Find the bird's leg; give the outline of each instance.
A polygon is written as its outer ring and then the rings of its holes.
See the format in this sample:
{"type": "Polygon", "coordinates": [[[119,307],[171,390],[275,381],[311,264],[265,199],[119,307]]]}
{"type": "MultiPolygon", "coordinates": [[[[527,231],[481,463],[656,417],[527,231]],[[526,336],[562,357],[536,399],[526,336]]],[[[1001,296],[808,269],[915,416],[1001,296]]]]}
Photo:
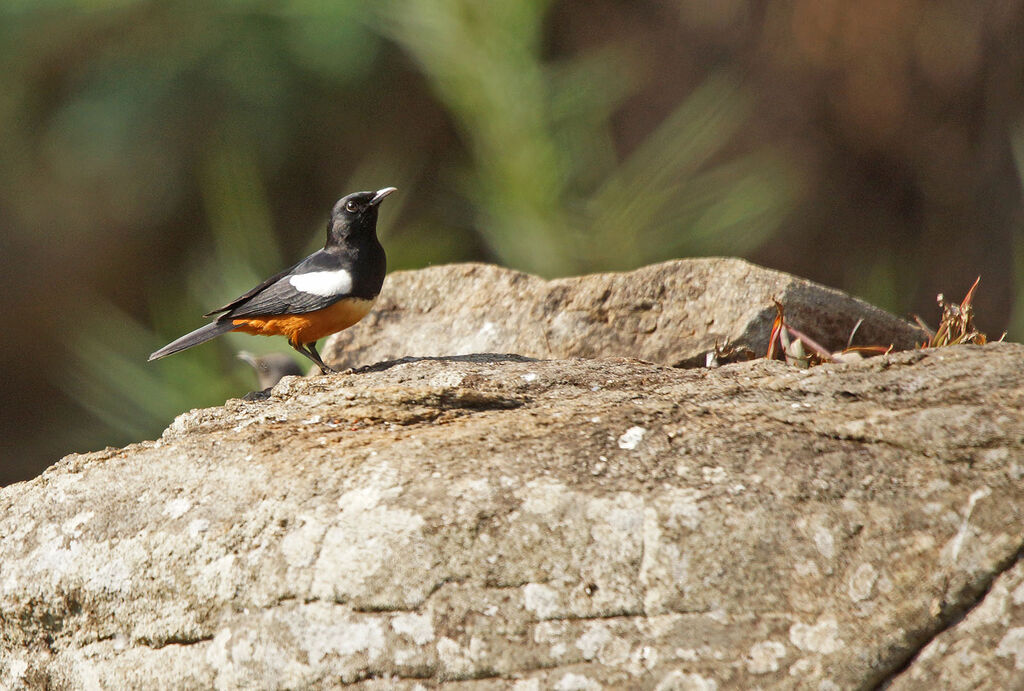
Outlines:
{"type": "Polygon", "coordinates": [[[289,341],[290,345],[298,352],[319,366],[322,374],[334,373],[335,371],[324,363],[321,358],[315,347],[315,343],[300,344],[294,343],[289,341]]]}
{"type": "Polygon", "coordinates": [[[305,344],[305,345],[313,359],[321,368],[322,373],[326,374],[331,373],[336,373],[337,371],[325,364],[322,360],[320,355],[317,350],[315,341],[305,344]]]}
{"type": "Polygon", "coordinates": [[[314,341],[311,343],[307,343],[305,347],[309,349],[309,354],[313,356],[313,360],[319,365],[321,365],[321,370],[325,375],[331,372],[335,373],[339,372],[327,364],[324,364],[324,361],[316,350],[316,342],[314,341]]]}

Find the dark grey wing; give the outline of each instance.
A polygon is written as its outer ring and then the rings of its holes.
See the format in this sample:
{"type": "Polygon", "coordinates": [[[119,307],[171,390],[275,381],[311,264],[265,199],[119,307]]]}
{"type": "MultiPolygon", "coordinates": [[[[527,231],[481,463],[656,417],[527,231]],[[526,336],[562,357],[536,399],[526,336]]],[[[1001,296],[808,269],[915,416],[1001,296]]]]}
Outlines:
{"type": "Polygon", "coordinates": [[[203,315],[205,317],[211,317],[218,314],[230,311],[263,290],[276,283],[300,266],[305,260],[297,264],[274,275],[261,283],[244,294],[236,298],[224,306],[203,315]]]}
{"type": "Polygon", "coordinates": [[[272,278],[240,297],[218,312],[223,312],[218,319],[226,319],[242,317],[308,313],[324,308],[348,296],[344,293],[325,295],[298,290],[290,281],[293,276],[320,271],[336,271],[340,269],[338,256],[320,250],[289,269],[272,278]]]}
{"type": "Polygon", "coordinates": [[[285,276],[218,317],[223,320],[236,318],[306,313],[322,309],[345,297],[345,294],[325,296],[297,290],[291,283],[290,274],[285,276]]]}
{"type": "MultiPolygon", "coordinates": [[[[264,292],[276,286],[283,281],[285,285],[276,287],[266,306],[269,307],[282,299],[290,286],[287,281],[287,277],[295,273],[302,273],[306,271],[315,271],[333,261],[324,250],[319,250],[296,264],[267,279],[258,285],[219,309],[212,311],[202,316],[210,317],[216,315],[222,315],[218,318],[225,318],[229,312],[235,317],[238,309],[245,309],[247,315],[257,314],[248,310],[248,303],[264,292]]],[[[280,310],[276,312],[259,312],[263,315],[285,313],[280,310]]],[[[301,301],[301,294],[293,290],[296,294],[295,300],[301,301]]],[[[315,307],[303,311],[312,311],[320,307],[315,307]]]]}

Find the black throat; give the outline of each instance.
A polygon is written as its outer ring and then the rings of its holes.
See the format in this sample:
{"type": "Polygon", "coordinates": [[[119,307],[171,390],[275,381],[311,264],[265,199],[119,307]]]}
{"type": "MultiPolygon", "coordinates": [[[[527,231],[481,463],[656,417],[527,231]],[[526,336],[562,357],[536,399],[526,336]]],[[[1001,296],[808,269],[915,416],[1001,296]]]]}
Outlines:
{"type": "Polygon", "coordinates": [[[352,296],[367,299],[373,299],[379,294],[386,274],[386,254],[376,234],[377,208],[373,207],[352,222],[345,223],[334,220],[329,224],[327,241],[323,251],[336,260],[339,265],[347,267],[352,276],[352,296]]]}

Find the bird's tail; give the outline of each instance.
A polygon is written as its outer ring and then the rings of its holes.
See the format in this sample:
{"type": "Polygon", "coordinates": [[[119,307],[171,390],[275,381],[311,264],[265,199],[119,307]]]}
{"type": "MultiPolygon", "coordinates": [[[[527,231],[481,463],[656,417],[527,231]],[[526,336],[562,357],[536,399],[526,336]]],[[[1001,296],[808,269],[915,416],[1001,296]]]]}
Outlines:
{"type": "Polygon", "coordinates": [[[208,324],[179,338],[151,354],[148,359],[150,361],[162,358],[215,338],[236,328],[232,320],[219,320],[208,324]]]}

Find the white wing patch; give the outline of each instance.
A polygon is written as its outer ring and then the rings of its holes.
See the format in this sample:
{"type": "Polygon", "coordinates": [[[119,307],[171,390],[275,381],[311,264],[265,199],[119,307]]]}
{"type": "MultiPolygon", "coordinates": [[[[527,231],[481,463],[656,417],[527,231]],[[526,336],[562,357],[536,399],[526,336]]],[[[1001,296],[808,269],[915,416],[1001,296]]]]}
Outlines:
{"type": "Polygon", "coordinates": [[[347,271],[343,269],[334,271],[318,271],[294,275],[289,278],[290,284],[298,291],[325,297],[331,297],[350,293],[352,288],[352,275],[347,271]]]}

